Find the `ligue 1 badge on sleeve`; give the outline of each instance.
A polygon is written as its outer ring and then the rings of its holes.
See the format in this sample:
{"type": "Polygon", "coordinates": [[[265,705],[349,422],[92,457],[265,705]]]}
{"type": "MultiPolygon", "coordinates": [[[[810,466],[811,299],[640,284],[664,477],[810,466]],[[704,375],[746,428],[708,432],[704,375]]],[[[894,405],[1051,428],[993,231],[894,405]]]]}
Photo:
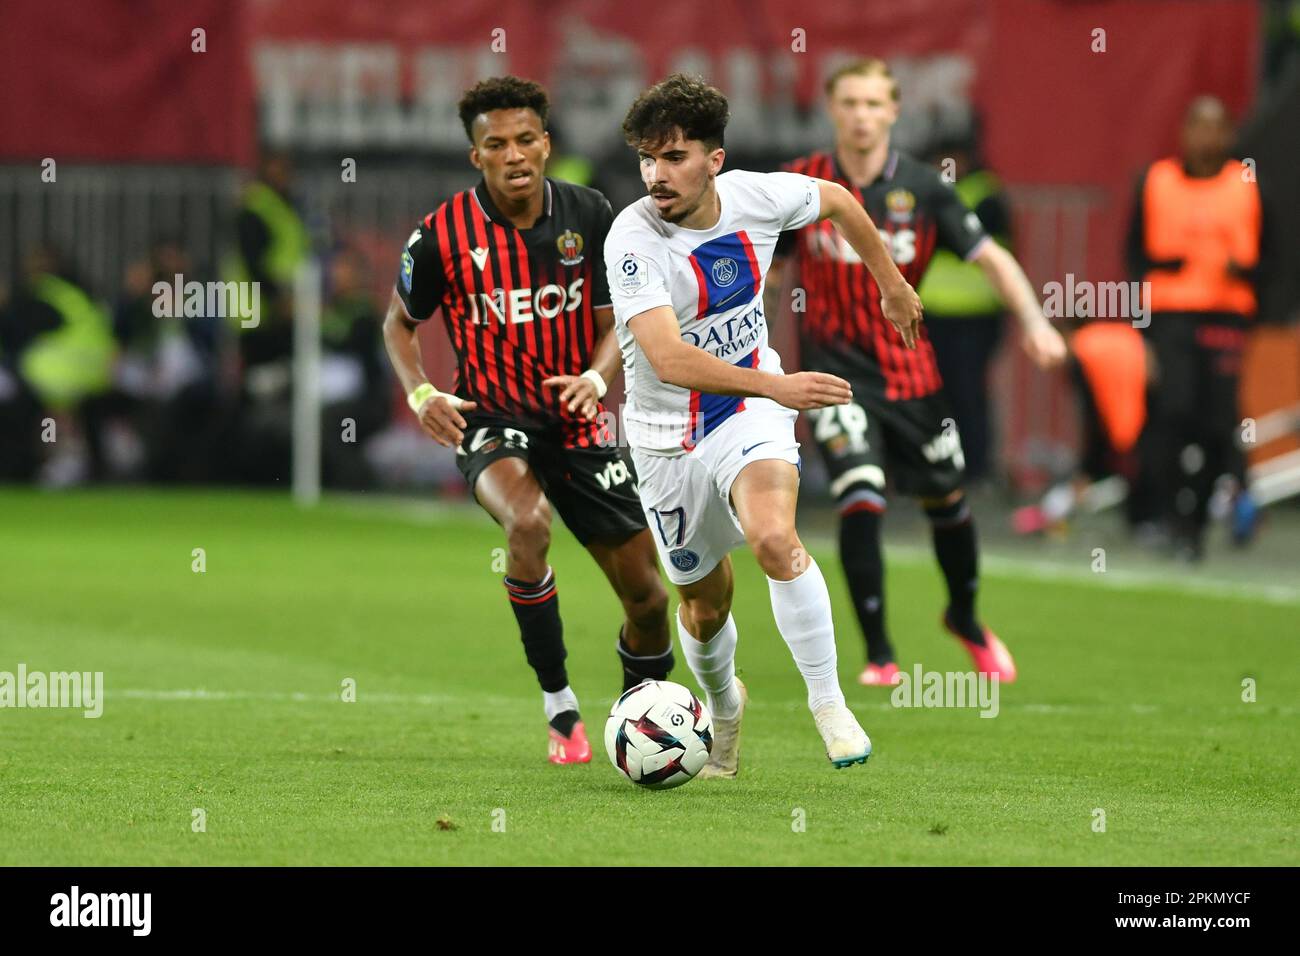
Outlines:
{"type": "Polygon", "coordinates": [[[408,248],[403,250],[401,257],[401,278],[403,285],[408,292],[411,290],[413,271],[413,258],[408,248]]]}
{"type": "Polygon", "coordinates": [[[618,286],[625,292],[635,292],[644,287],[648,281],[648,270],[644,260],[632,253],[628,253],[618,263],[618,286]]]}

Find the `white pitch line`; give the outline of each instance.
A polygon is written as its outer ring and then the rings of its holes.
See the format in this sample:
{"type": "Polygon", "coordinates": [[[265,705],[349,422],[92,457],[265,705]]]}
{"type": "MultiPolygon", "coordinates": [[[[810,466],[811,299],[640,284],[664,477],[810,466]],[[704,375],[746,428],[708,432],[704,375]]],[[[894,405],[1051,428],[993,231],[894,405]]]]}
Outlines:
{"type": "MultiPolygon", "coordinates": [[[[107,696],[167,702],[187,702],[252,700],[303,703],[341,703],[337,694],[310,694],[303,692],[267,692],[214,690],[203,688],[182,689],[144,689],[106,690],[107,696]]],[[[1193,710],[1204,714],[1206,707],[1174,707],[1150,703],[1106,704],[1052,704],[1001,700],[1001,711],[1054,715],[1097,713],[1121,709],[1140,715],[1193,710]]],[[[436,706],[448,704],[462,706],[468,701],[487,706],[510,706],[526,703],[526,699],[474,694],[406,694],[382,692],[359,692],[357,702],[405,705],[436,706]]],[[[927,709],[958,710],[979,708],[914,708],[898,708],[886,700],[868,702],[854,700],[852,709],[881,711],[927,709]]],[[[778,702],[756,702],[757,709],[769,707],[792,711],[807,709],[803,700],[786,700],[778,702]]],[[[1267,708],[1271,716],[1294,716],[1300,709],[1293,707],[1267,708]]],[[[1236,710],[1238,705],[1226,705],[1216,710],[1236,710]]]]}
{"type": "MultiPolygon", "coordinates": [[[[1220,597],[1288,606],[1300,604],[1300,588],[1281,585],[1236,582],[1173,571],[1130,571],[1113,568],[1101,573],[1065,565],[1050,559],[1038,560],[981,553],[982,572],[998,576],[1017,575],[1033,579],[1057,581],[1123,591],[1159,590],[1204,597],[1220,597]]],[[[892,544],[885,544],[888,560],[909,565],[932,566],[934,559],[931,550],[917,546],[892,544]]],[[[815,547],[833,552],[837,544],[832,539],[821,536],[809,536],[808,541],[815,547]]]]}
{"type": "MultiPolygon", "coordinates": [[[[1050,556],[1036,559],[1000,555],[986,551],[980,555],[984,571],[995,576],[1017,575],[1039,580],[1060,581],[1122,591],[1161,590],[1180,594],[1254,601],[1285,606],[1300,605],[1300,588],[1281,584],[1258,584],[1226,580],[1176,569],[1132,571],[1113,567],[1102,573],[1093,573],[1090,568],[1067,565],[1050,556]]],[[[358,517],[381,515],[425,526],[468,520],[490,525],[490,519],[471,501],[411,501],[394,496],[335,496],[326,500],[342,513],[358,517]]],[[[885,546],[889,560],[902,564],[930,566],[934,559],[929,548],[886,541],[885,546]]],[[[837,543],[831,535],[809,534],[804,540],[815,549],[830,554],[836,553],[837,543]]]]}
{"type": "MultiPolygon", "coordinates": [[[[106,696],[145,700],[176,702],[223,702],[245,700],[304,703],[342,703],[341,694],[311,694],[303,692],[246,691],[199,688],[169,689],[149,689],[135,688],[119,690],[106,688],[106,696]]],[[[357,692],[357,703],[369,703],[430,706],[480,704],[487,706],[507,706],[519,703],[523,698],[511,698],[493,695],[463,694],[406,694],[366,691],[362,689],[357,692]]]]}

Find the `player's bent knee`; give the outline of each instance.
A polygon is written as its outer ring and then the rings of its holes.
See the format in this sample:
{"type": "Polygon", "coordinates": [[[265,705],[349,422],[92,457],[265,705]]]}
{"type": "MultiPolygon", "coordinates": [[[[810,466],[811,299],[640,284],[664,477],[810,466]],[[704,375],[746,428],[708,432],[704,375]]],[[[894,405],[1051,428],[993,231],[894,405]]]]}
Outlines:
{"type": "Polygon", "coordinates": [[[784,579],[790,574],[802,552],[802,546],[793,528],[765,528],[748,536],[748,542],[759,564],[768,576],[784,579]]]}
{"type": "Polygon", "coordinates": [[[538,553],[545,552],[550,542],[551,513],[548,504],[543,500],[533,507],[512,513],[505,523],[506,534],[512,550],[524,553],[538,553]]]}
{"type": "Polygon", "coordinates": [[[682,618],[691,634],[699,641],[708,641],[721,630],[730,614],[730,604],[723,604],[704,598],[684,599],[682,618]]]}
{"type": "Polygon", "coordinates": [[[639,627],[654,627],[666,618],[668,606],[668,594],[661,584],[657,588],[626,596],[623,601],[625,613],[632,622],[639,627]]]}

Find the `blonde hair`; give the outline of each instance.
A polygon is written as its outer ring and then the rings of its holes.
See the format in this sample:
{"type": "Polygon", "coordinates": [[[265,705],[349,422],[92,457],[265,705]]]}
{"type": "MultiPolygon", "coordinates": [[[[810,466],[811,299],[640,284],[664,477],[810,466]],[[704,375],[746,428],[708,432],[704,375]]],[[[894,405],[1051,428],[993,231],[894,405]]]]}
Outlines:
{"type": "Polygon", "coordinates": [[[899,87],[888,65],[884,60],[873,57],[866,57],[845,64],[830,74],[825,83],[825,93],[829,98],[833,93],[834,89],[839,80],[847,76],[860,76],[865,77],[880,76],[889,80],[891,84],[891,96],[894,102],[899,102],[899,87]]]}

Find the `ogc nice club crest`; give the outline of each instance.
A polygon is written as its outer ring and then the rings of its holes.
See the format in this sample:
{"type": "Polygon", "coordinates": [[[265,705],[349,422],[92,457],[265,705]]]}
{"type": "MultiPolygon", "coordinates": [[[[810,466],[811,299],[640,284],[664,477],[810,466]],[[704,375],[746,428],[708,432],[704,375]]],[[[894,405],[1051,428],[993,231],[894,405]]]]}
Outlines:
{"type": "Polygon", "coordinates": [[[557,238],[557,246],[561,256],[562,264],[568,266],[579,264],[582,260],[583,239],[579,233],[566,229],[564,233],[557,238]]]}

